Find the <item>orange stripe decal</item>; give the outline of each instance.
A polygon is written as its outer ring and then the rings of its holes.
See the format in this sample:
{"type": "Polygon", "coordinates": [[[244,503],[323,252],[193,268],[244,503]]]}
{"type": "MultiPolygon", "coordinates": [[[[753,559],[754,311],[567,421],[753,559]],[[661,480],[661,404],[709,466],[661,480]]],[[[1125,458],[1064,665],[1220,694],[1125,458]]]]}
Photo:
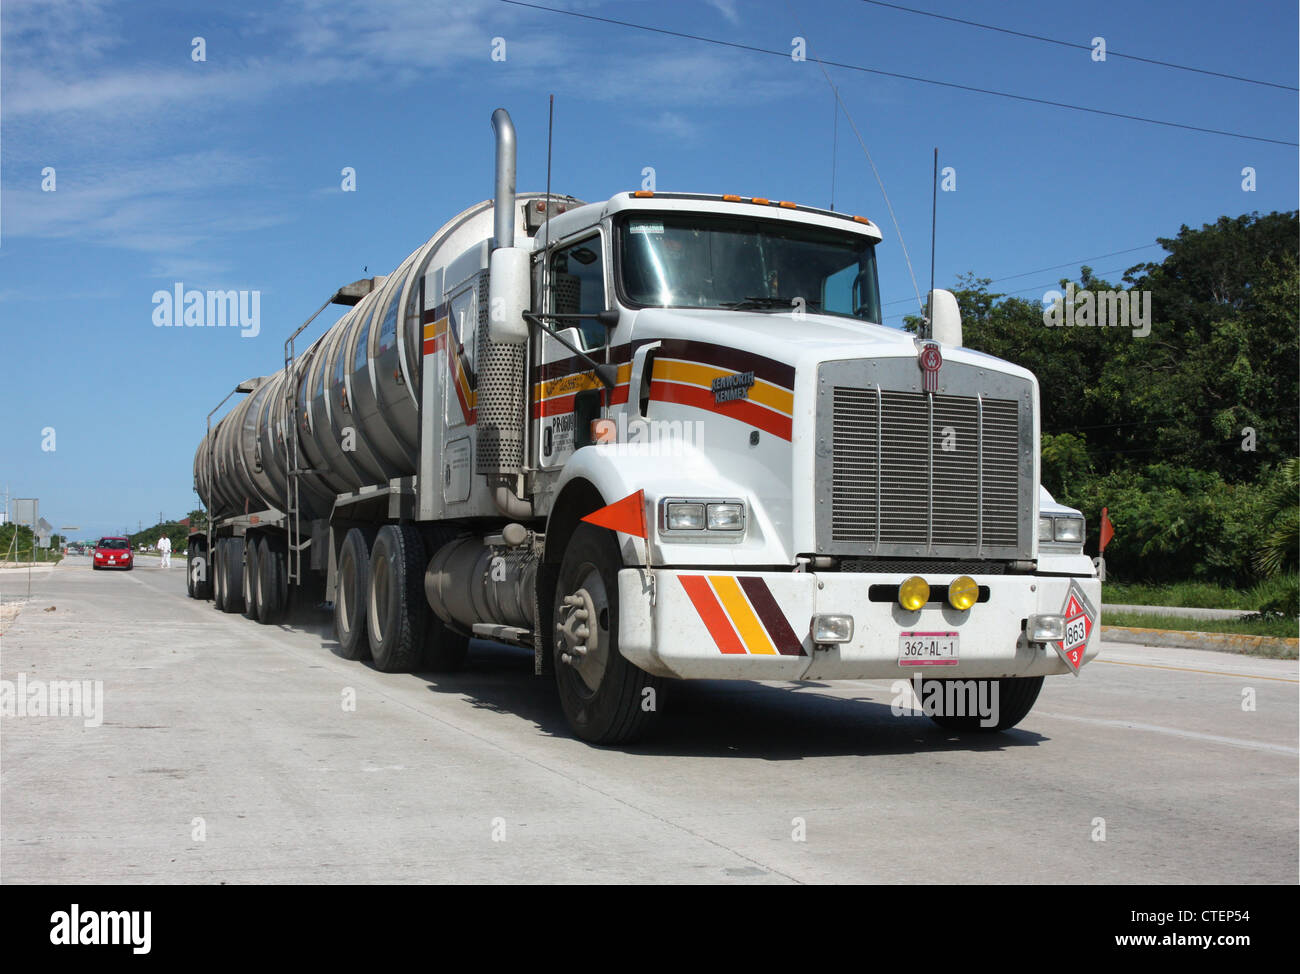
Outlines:
{"type": "Polygon", "coordinates": [[[721,652],[730,655],[745,655],[746,651],[715,595],[707,580],[703,576],[693,575],[679,575],[678,578],[704,624],[721,652]]]}

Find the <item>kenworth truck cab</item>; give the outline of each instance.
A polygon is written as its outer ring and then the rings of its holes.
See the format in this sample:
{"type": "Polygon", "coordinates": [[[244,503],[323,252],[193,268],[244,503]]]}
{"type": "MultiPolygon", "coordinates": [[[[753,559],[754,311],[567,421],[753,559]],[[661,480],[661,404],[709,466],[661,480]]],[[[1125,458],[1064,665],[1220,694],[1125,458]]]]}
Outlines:
{"type": "Polygon", "coordinates": [[[574,733],[597,744],[629,741],[655,721],[672,679],[764,680],[913,679],[924,712],[949,728],[1002,730],[1029,713],[1045,676],[1075,673],[1098,652],[1100,585],[1083,547],[1083,517],[1055,503],[1039,486],[1039,396],[1035,377],[1018,366],[963,347],[956,300],[933,291],[925,337],[882,326],[876,259],[880,229],[861,217],[756,197],[640,191],[597,203],[541,194],[515,195],[514,126],[497,110],[496,196],[456,217],[387,280],[369,310],[364,299],[283,381],[284,417],[317,469],[367,452],[386,480],[347,480],[339,493],[317,486],[309,527],[249,548],[248,531],[274,537],[277,510],[253,525],[232,517],[233,538],[243,532],[244,567],[308,549],[311,569],[324,574],[343,654],[387,669],[458,666],[470,635],[532,646],[538,673],[552,673],[574,733]],[[365,410],[392,363],[410,409],[365,410]],[[384,465],[385,438],[410,443],[411,466],[384,465]],[[351,430],[357,439],[349,456],[334,442],[351,430]],[[363,414],[359,428],[339,424],[355,408],[363,414]]]}

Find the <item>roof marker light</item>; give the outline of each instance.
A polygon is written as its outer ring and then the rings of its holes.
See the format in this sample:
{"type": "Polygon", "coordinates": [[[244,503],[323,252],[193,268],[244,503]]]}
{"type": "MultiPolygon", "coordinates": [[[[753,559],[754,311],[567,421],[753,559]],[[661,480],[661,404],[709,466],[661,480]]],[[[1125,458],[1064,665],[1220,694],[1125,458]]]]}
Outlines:
{"type": "Polygon", "coordinates": [[[751,199],[751,203],[762,205],[770,205],[770,200],[767,198],[755,197],[751,199]]]}
{"type": "Polygon", "coordinates": [[[645,190],[639,190],[630,194],[635,198],[652,198],[654,195],[653,191],[645,190]]]}
{"type": "Polygon", "coordinates": [[[738,202],[742,201],[742,197],[737,195],[725,194],[721,197],[724,201],[733,202],[738,202]]]}
{"type": "Polygon", "coordinates": [[[793,202],[789,201],[780,201],[777,205],[783,208],[797,208],[797,204],[793,202]]]}

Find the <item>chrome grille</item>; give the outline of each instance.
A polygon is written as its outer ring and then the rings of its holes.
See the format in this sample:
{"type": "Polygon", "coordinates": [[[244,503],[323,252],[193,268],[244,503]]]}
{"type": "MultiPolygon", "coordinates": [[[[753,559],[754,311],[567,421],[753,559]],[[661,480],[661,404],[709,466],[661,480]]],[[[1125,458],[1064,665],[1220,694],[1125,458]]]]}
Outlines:
{"type": "MultiPolygon", "coordinates": [[[[1028,555],[1030,539],[1032,457],[1028,448],[1032,431],[1028,382],[962,367],[945,365],[949,380],[935,394],[907,388],[884,388],[890,378],[887,366],[860,377],[883,380],[869,386],[825,381],[842,377],[823,368],[819,424],[829,435],[829,464],[819,467],[819,501],[818,536],[822,551],[845,554],[1023,557],[1028,555]],[[980,387],[996,386],[998,395],[986,394],[980,387]]],[[[913,377],[897,366],[900,387],[913,377]]],[[[834,363],[837,372],[847,372],[851,363],[834,363]]],[[[908,362],[914,376],[920,369],[908,362]]]]}

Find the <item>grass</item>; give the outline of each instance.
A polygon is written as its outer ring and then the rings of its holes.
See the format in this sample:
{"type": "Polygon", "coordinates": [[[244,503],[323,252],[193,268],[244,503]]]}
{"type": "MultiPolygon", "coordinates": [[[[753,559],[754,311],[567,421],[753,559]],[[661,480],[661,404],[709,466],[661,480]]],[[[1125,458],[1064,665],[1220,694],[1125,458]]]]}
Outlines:
{"type": "Polygon", "coordinates": [[[1262,581],[1249,589],[1234,588],[1201,582],[1184,582],[1157,584],[1110,581],[1103,583],[1103,601],[1107,603],[1154,606],[1176,606],[1257,611],[1265,602],[1282,596],[1287,585],[1295,582],[1284,576],[1262,581]]]}
{"type": "Polygon", "coordinates": [[[1292,638],[1300,637],[1300,624],[1296,619],[1278,618],[1263,619],[1249,618],[1240,620],[1224,619],[1194,619],[1185,617],[1153,615],[1140,613],[1102,611],[1102,625],[1183,631],[1225,633],[1292,638]]]}

